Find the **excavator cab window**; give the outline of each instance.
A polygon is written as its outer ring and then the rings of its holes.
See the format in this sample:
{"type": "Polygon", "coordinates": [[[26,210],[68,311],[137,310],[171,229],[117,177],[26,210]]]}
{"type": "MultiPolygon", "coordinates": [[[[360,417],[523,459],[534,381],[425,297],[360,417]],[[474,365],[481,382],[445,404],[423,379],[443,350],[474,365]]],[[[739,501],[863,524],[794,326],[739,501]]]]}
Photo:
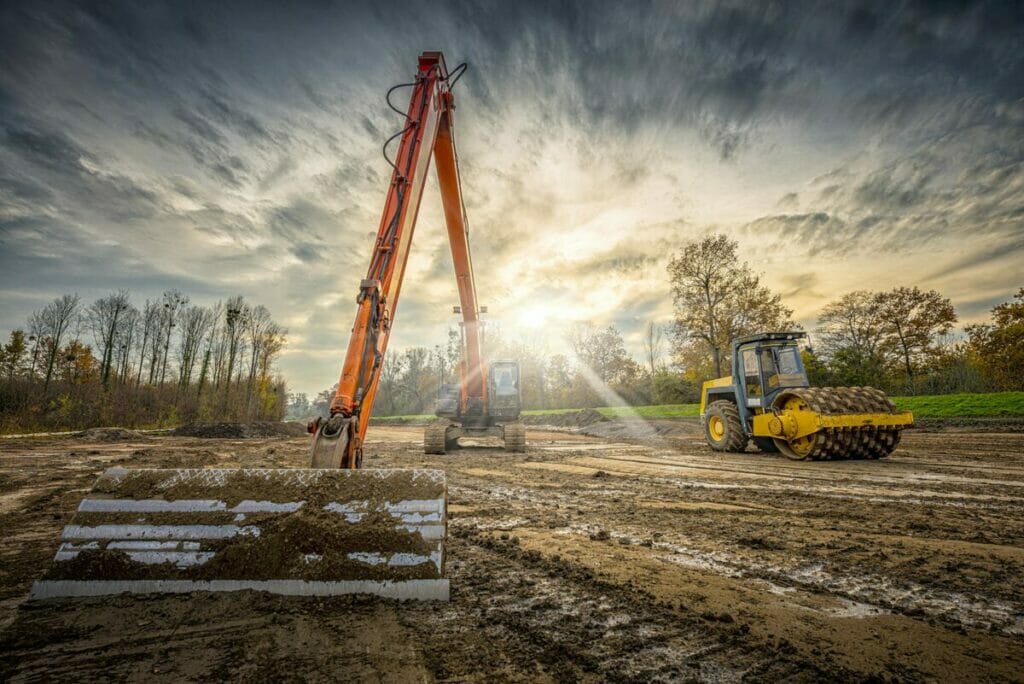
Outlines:
{"type": "Polygon", "coordinates": [[[494,389],[495,394],[499,396],[513,396],[518,394],[518,377],[517,368],[513,365],[508,365],[497,368],[494,389]]]}

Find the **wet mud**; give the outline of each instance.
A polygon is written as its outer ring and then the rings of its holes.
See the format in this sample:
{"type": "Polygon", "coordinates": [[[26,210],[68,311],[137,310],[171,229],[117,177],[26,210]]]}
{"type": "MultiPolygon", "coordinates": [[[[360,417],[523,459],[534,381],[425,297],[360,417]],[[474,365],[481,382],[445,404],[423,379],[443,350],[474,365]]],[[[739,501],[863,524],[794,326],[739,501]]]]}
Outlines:
{"type": "Polygon", "coordinates": [[[1024,437],[1018,431],[980,431],[972,428],[909,430],[893,456],[878,461],[792,462],[776,455],[713,453],[704,446],[697,424],[658,422],[648,426],[601,423],[599,436],[531,429],[525,455],[479,445],[438,457],[423,456],[421,427],[388,426],[371,429],[365,457],[369,468],[442,468],[448,473],[449,535],[446,553],[451,603],[404,603],[365,598],[285,598],[253,593],[26,601],[29,586],[45,572],[64,526],[99,474],[108,468],[305,467],[307,439],[221,439],[148,436],[137,443],[55,438],[0,441],[0,526],[6,533],[0,556],[0,679],[18,681],[64,677],[85,680],[268,679],[402,681],[774,681],[955,680],[1020,681],[1024,667],[1024,437]]]}

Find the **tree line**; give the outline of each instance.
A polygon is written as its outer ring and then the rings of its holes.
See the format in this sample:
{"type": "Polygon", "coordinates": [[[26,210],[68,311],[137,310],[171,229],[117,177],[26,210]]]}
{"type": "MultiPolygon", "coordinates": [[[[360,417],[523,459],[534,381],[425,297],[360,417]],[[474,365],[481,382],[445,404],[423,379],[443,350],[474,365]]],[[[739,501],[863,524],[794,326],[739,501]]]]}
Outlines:
{"type": "MultiPolygon", "coordinates": [[[[697,400],[699,387],[670,367],[667,357],[667,343],[662,330],[652,323],[648,327],[643,364],[627,353],[622,333],[614,326],[599,327],[589,323],[575,323],[564,340],[564,351],[553,353],[541,335],[510,336],[494,325],[485,327],[484,344],[486,358],[518,360],[520,365],[520,387],[524,407],[531,409],[569,408],[623,404],[683,403],[697,400]]],[[[449,329],[446,344],[387,351],[374,410],[377,415],[416,415],[433,413],[440,384],[456,383],[462,344],[457,330],[449,329]]],[[[334,391],[331,387],[312,399],[301,393],[290,395],[288,417],[297,419],[327,414],[334,391]]],[[[563,340],[555,340],[561,348],[563,340]]]]}
{"type": "Polygon", "coordinates": [[[286,405],[286,385],[273,366],[284,346],[288,332],[274,321],[266,306],[250,304],[240,295],[208,306],[193,305],[188,297],[174,289],[136,308],[127,290],[119,290],[86,305],[76,293],[60,296],[29,316],[26,328],[12,331],[6,344],[0,346],[0,431],[79,429],[93,425],[154,426],[217,420],[280,420],[286,405]]]}
{"type": "MultiPolygon", "coordinates": [[[[822,308],[803,355],[812,386],[868,385],[880,388],[891,394],[932,394],[1020,390],[1024,387],[1024,287],[1017,292],[1012,301],[997,306],[991,311],[992,323],[965,326],[961,334],[954,334],[958,317],[951,300],[936,291],[908,286],[879,291],[859,290],[845,294],[822,308]]],[[[720,234],[687,244],[670,262],[669,271],[675,313],[672,329],[674,367],[696,381],[729,374],[731,340],[739,336],[772,330],[798,329],[780,295],[770,291],[748,265],[738,260],[737,243],[720,234]]]]}
{"type": "MultiPolygon", "coordinates": [[[[731,373],[731,342],[738,337],[761,332],[799,329],[781,295],[770,290],[748,264],[739,259],[737,242],[719,234],[684,244],[668,263],[668,283],[673,303],[674,319],[663,326],[650,321],[644,330],[642,359],[636,360],[626,350],[621,332],[614,326],[601,327],[586,323],[574,323],[554,354],[535,335],[519,339],[503,337],[500,330],[490,330],[485,338],[489,358],[519,359],[523,402],[526,409],[579,408],[623,403],[633,405],[698,402],[702,382],[731,373]]],[[[868,385],[899,395],[1024,390],[1024,288],[991,311],[991,322],[954,330],[959,318],[950,300],[937,291],[914,287],[899,287],[878,291],[860,290],[845,294],[823,307],[803,354],[812,386],[868,385]]],[[[447,344],[388,352],[374,411],[381,415],[431,414],[440,384],[454,382],[461,348],[457,331],[449,330],[447,344]]],[[[304,395],[291,395],[289,414],[297,418],[326,413],[333,392],[327,389],[311,400],[304,395]]]]}

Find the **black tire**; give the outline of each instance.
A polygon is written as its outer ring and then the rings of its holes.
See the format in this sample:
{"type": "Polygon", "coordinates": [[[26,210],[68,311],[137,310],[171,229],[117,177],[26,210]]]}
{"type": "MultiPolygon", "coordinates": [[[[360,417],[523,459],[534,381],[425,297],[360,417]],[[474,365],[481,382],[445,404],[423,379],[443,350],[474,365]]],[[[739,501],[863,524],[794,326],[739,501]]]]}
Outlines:
{"type": "Polygon", "coordinates": [[[778,453],[779,450],[773,438],[766,437],[758,437],[754,436],[752,440],[755,446],[763,453],[778,453]]]}
{"type": "Polygon", "coordinates": [[[720,400],[711,403],[706,409],[703,422],[706,441],[713,450],[718,451],[739,453],[745,451],[748,439],[742,425],[736,405],[730,401],[720,400]]]}

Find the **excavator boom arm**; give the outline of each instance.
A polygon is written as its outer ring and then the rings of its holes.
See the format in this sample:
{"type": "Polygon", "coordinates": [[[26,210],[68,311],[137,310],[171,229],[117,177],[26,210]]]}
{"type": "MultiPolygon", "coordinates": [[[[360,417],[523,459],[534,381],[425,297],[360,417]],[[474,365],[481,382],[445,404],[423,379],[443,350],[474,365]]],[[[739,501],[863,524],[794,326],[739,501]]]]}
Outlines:
{"type": "Polygon", "coordinates": [[[435,147],[436,168],[457,284],[463,321],[464,355],[460,372],[462,385],[460,395],[461,409],[464,414],[472,403],[486,406],[486,369],[482,350],[481,327],[469,241],[467,221],[462,197],[457,153],[454,138],[452,117],[454,105],[451,101],[451,93],[446,93],[448,104],[443,111],[435,147]]]}
{"type": "Polygon", "coordinates": [[[362,445],[370,418],[402,284],[424,186],[432,155],[436,155],[439,181],[465,323],[468,352],[462,376],[472,389],[468,395],[483,398],[485,387],[482,379],[476,296],[452,130],[453,99],[450,88],[453,79],[440,52],[426,52],[421,55],[403,130],[396,137],[400,138],[388,192],[368,272],[361,283],[357,301],[357,311],[341,375],[327,421],[314,421],[309,429],[318,435],[314,445],[314,462],[322,466],[360,467],[362,445]]]}

